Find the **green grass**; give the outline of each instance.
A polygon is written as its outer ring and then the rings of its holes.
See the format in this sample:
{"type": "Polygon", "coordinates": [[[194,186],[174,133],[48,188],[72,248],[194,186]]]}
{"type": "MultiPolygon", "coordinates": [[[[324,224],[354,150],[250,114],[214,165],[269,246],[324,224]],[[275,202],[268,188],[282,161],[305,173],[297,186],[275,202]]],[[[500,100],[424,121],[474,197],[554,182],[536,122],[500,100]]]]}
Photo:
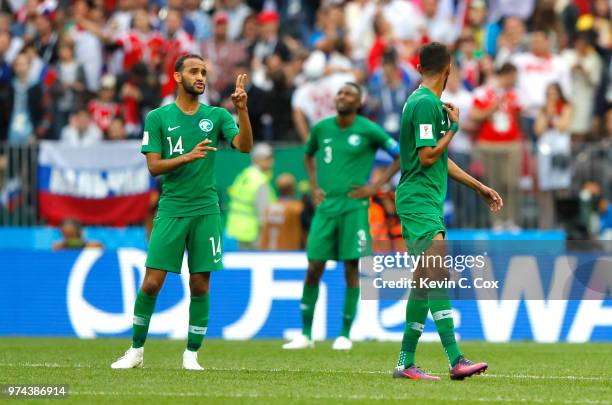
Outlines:
{"type": "Polygon", "coordinates": [[[280,341],[261,341],[235,342],[208,340],[200,353],[200,362],[207,370],[199,373],[180,370],[184,342],[151,339],[147,342],[144,369],[126,370],[111,370],[109,364],[125,352],[129,340],[107,339],[96,340],[3,338],[0,342],[0,384],[69,384],[69,402],[89,403],[175,403],[179,402],[220,403],[351,403],[395,402],[433,404],[471,403],[492,404],[532,403],[537,404],[610,404],[612,396],[612,344],[537,344],[531,343],[491,344],[463,341],[460,346],[469,358],[488,361],[490,366],[487,374],[459,382],[448,380],[442,348],[436,343],[420,343],[417,358],[420,367],[444,377],[441,382],[418,382],[391,379],[391,373],[399,347],[397,343],[356,343],[351,353],[331,351],[330,342],[318,343],[316,349],[305,351],[282,351],[280,341]]]}

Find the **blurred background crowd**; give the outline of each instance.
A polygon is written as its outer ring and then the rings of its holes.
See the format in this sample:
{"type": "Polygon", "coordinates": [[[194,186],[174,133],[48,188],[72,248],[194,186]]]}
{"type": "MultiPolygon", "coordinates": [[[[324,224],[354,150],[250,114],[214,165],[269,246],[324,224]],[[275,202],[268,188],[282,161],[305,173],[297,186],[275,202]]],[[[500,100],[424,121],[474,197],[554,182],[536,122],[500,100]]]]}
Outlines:
{"type": "MultiPolygon", "coordinates": [[[[12,146],[35,144],[39,140],[55,140],[76,145],[90,145],[106,140],[140,139],[144,118],[148,111],[174,100],[173,64],[182,53],[201,53],[209,67],[207,89],[201,101],[234,110],[230,100],[236,74],[248,73],[249,112],[256,140],[271,145],[273,150],[305,141],[314,122],[335,113],[334,94],[342,83],[355,80],[367,90],[362,112],[398,138],[402,105],[419,83],[417,51],[424,42],[439,41],[451,48],[455,59],[443,100],[455,103],[461,109],[461,130],[450,144],[451,157],[461,166],[499,191],[507,203],[502,215],[491,218],[469,190],[450,186],[446,220],[450,227],[507,229],[564,227],[577,238],[601,237],[612,229],[612,133],[611,2],[607,0],[161,0],[0,0],[0,140],[5,146],[0,149],[0,170],[8,165],[6,155],[12,146]]],[[[393,209],[393,183],[372,201],[373,236],[396,238],[398,229],[393,209]]],[[[280,176],[278,188],[270,177],[271,194],[297,199],[302,191],[293,177],[280,176]]],[[[374,174],[390,160],[380,154],[374,174]]],[[[254,162],[267,154],[260,151],[254,162]]],[[[300,221],[307,230],[308,218],[300,221]]],[[[261,222],[265,220],[260,200],[261,222]]],[[[277,197],[265,199],[271,205],[277,197]]]]}

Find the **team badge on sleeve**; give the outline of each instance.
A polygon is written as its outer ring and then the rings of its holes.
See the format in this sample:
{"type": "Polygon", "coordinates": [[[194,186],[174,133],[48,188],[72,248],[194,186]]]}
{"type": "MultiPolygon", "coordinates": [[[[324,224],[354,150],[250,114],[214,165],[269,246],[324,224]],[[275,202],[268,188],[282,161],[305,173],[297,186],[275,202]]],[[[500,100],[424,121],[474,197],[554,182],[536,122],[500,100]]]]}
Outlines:
{"type": "Polygon", "coordinates": [[[419,127],[419,135],[420,139],[433,139],[433,132],[432,125],[430,124],[420,124],[419,127]]]}
{"type": "Polygon", "coordinates": [[[148,131],[144,131],[142,142],[142,146],[144,146],[148,145],[149,141],[149,133],[148,131]]]}

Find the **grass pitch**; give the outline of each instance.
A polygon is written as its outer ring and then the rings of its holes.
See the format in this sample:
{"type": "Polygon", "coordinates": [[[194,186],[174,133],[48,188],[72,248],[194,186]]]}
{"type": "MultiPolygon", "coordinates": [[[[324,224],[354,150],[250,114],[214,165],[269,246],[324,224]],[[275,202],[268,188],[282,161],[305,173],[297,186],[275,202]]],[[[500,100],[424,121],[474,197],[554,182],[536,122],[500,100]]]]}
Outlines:
{"type": "Polygon", "coordinates": [[[110,370],[110,363],[123,354],[130,342],[126,339],[101,339],[95,340],[24,338],[1,338],[0,343],[0,384],[69,384],[68,402],[83,403],[207,403],[256,403],[275,404],[298,403],[378,403],[408,401],[412,403],[435,404],[470,403],[491,404],[612,404],[612,344],[540,344],[528,343],[496,344],[461,342],[462,349],[470,359],[489,361],[488,373],[459,382],[448,379],[445,359],[440,343],[420,343],[416,359],[421,368],[444,377],[441,382],[418,382],[391,379],[391,374],[399,347],[398,343],[357,342],[351,352],[333,352],[330,342],[318,342],[315,350],[283,351],[280,341],[233,342],[207,339],[200,353],[200,362],[207,370],[203,372],[188,372],[180,369],[184,342],[149,339],[145,351],[145,368],[132,370],[110,370]]]}

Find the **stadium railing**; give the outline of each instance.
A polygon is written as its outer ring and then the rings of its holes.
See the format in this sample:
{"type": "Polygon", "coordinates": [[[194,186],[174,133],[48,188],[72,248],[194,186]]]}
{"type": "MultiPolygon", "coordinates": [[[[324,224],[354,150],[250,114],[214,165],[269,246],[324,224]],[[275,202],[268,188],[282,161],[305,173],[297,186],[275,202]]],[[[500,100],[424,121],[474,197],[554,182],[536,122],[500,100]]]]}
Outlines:
{"type": "MultiPolygon", "coordinates": [[[[537,160],[532,156],[531,169],[522,180],[531,179],[518,188],[519,207],[516,225],[524,229],[538,228],[543,209],[554,209],[558,213],[553,227],[577,226],[584,217],[584,206],[580,201],[580,193],[586,182],[594,182],[599,184],[603,197],[610,198],[612,191],[612,148],[608,142],[584,143],[575,146],[567,166],[571,172],[571,185],[568,189],[554,197],[554,205],[547,208],[542,208],[537,183],[537,160]]],[[[0,226],[31,226],[44,224],[39,215],[37,167],[39,146],[35,144],[14,145],[0,142],[0,226]]],[[[471,191],[451,184],[445,210],[446,221],[450,228],[484,229],[492,227],[491,219],[487,209],[471,191]]],[[[303,150],[299,144],[275,144],[275,175],[285,171],[293,173],[299,181],[306,182],[302,161],[303,150]]],[[[229,155],[217,161],[217,179],[223,204],[227,202],[226,190],[239,170],[249,164],[248,156],[234,156],[231,160],[229,155]]],[[[220,150],[225,154],[233,152],[220,150]]],[[[305,187],[299,187],[303,192],[305,187]]]]}

